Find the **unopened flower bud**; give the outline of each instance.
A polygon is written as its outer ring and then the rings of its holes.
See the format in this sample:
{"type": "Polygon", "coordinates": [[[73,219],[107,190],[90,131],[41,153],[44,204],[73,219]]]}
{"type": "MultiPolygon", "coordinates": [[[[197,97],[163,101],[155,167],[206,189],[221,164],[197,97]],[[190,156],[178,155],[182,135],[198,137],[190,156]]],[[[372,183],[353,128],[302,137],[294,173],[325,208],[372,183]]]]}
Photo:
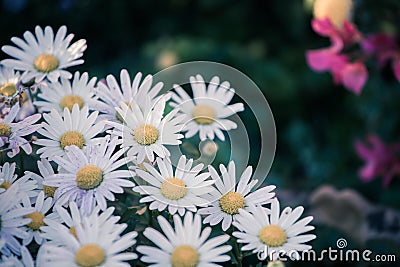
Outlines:
{"type": "Polygon", "coordinates": [[[349,20],[350,18],[352,7],[353,5],[352,0],[316,0],[314,4],[314,18],[319,19],[329,18],[334,25],[339,28],[342,28],[344,21],[349,20]]]}
{"type": "Polygon", "coordinates": [[[285,267],[284,263],[282,261],[276,260],[277,261],[272,261],[268,263],[267,267],[285,267]]]}

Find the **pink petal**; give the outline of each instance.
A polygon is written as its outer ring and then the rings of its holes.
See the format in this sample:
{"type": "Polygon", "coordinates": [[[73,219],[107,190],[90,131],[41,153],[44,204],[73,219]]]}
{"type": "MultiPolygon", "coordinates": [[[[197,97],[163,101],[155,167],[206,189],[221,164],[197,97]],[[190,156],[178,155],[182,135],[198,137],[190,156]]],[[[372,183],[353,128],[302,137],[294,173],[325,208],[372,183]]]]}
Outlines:
{"type": "Polygon", "coordinates": [[[347,62],[347,57],[337,54],[343,49],[343,43],[340,36],[336,35],[331,37],[331,41],[332,45],[328,48],[321,49],[315,50],[310,50],[306,52],[306,58],[307,62],[311,69],[318,72],[325,71],[332,69],[332,64],[337,64],[336,62],[340,59],[347,62]]]}
{"type": "Polygon", "coordinates": [[[370,162],[360,169],[359,174],[360,178],[365,182],[368,182],[374,179],[375,176],[377,176],[377,168],[376,164],[373,163],[375,162],[370,162]]]}
{"type": "Polygon", "coordinates": [[[334,35],[332,36],[331,37],[331,50],[336,53],[338,53],[343,49],[344,45],[343,39],[338,35],[334,35]]]}
{"type": "Polygon", "coordinates": [[[344,21],[343,26],[342,33],[341,31],[342,38],[345,44],[351,44],[360,42],[362,39],[361,33],[360,33],[355,25],[348,21],[344,21]]]}
{"type": "Polygon", "coordinates": [[[360,62],[355,62],[357,63],[353,63],[347,64],[343,70],[342,75],[342,82],[344,86],[345,87],[350,90],[354,92],[355,94],[359,95],[366,82],[368,77],[368,73],[366,68],[364,64],[360,62]]]}
{"type": "Polygon", "coordinates": [[[393,50],[397,49],[397,46],[396,39],[392,36],[385,33],[380,33],[376,34],[372,34],[363,39],[361,43],[361,47],[365,52],[370,54],[375,53],[385,52],[389,50],[393,50]]]}
{"type": "Polygon", "coordinates": [[[393,70],[396,78],[400,83],[400,59],[396,59],[398,60],[394,60],[393,63],[393,70]]]}
{"type": "Polygon", "coordinates": [[[331,58],[333,54],[332,53],[330,49],[321,49],[317,50],[310,50],[306,52],[306,59],[308,64],[312,70],[319,72],[326,71],[330,69],[331,65],[331,58]]]}
{"type": "Polygon", "coordinates": [[[359,157],[360,157],[365,160],[366,160],[370,159],[373,154],[369,148],[362,142],[360,140],[356,140],[358,141],[355,141],[354,147],[359,157]]]}
{"type": "Polygon", "coordinates": [[[314,31],[319,34],[323,36],[327,36],[338,35],[339,33],[338,29],[332,24],[329,18],[325,18],[323,19],[313,19],[311,23],[311,25],[314,31]]]}
{"type": "Polygon", "coordinates": [[[347,56],[345,55],[336,55],[336,56],[331,58],[331,73],[333,77],[335,85],[336,84],[341,84],[342,82],[342,76],[344,68],[349,64],[349,60],[347,56]]]}

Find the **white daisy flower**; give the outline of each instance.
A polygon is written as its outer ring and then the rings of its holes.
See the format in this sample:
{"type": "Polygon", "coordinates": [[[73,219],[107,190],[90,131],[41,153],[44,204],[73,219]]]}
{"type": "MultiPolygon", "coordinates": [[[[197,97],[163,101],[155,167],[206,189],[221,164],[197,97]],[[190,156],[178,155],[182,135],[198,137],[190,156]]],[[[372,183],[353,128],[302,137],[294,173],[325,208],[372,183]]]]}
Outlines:
{"type": "Polygon", "coordinates": [[[210,175],[208,172],[199,174],[204,165],[200,164],[192,167],[193,159],[187,161],[185,156],[182,155],[174,172],[169,158],[165,159],[157,158],[157,165],[160,171],[157,171],[154,167],[149,164],[145,163],[146,171],[139,169],[136,170],[137,175],[149,184],[137,186],[133,190],[143,195],[148,195],[140,200],[141,203],[146,202],[152,202],[149,206],[150,211],[156,209],[162,211],[168,207],[168,212],[171,214],[179,213],[182,217],[187,209],[196,213],[196,206],[204,206],[209,202],[203,196],[213,191],[212,185],[215,181],[211,180],[207,180],[210,175]]]}
{"type": "Polygon", "coordinates": [[[152,86],[153,80],[152,75],[147,75],[141,83],[142,73],[138,72],[131,83],[131,80],[128,72],[126,69],[122,69],[120,73],[120,85],[113,75],[108,75],[105,82],[99,82],[96,89],[96,94],[103,103],[95,107],[102,113],[99,117],[105,120],[118,122],[122,122],[122,117],[116,112],[115,108],[120,106],[121,101],[128,104],[133,100],[142,108],[144,103],[146,103],[146,98],[150,97],[150,105],[157,103],[157,96],[164,84],[160,82],[152,86]]]}
{"type": "Polygon", "coordinates": [[[73,107],[72,112],[67,108],[64,109],[63,116],[54,109],[48,114],[42,114],[46,122],[42,122],[42,128],[37,131],[47,139],[39,139],[33,143],[43,146],[43,147],[37,150],[37,154],[41,154],[41,158],[47,158],[51,159],[55,156],[65,156],[65,147],[75,145],[81,149],[85,146],[98,143],[101,138],[95,138],[98,134],[102,132],[105,124],[102,122],[95,123],[98,115],[97,110],[89,115],[88,107],[84,107],[80,110],[78,105],[76,103],[73,107]]]}
{"type": "Polygon", "coordinates": [[[55,173],[53,168],[48,160],[43,158],[39,161],[37,161],[38,167],[40,174],[40,175],[37,174],[30,171],[25,171],[25,176],[29,177],[37,182],[37,194],[39,194],[39,192],[43,191],[45,195],[45,197],[50,197],[54,199],[55,192],[57,188],[55,187],[47,186],[43,184],[44,179],[54,175],[55,173]]]}
{"type": "Polygon", "coordinates": [[[280,215],[280,209],[278,200],[274,198],[271,204],[271,214],[267,213],[262,207],[250,206],[248,210],[240,209],[235,221],[233,224],[239,231],[233,232],[233,236],[237,237],[237,242],[247,244],[242,247],[242,251],[252,250],[254,254],[260,251],[265,251],[265,247],[273,250],[277,252],[283,251],[287,252],[294,251],[302,251],[311,249],[310,245],[302,244],[316,238],[314,234],[303,234],[306,232],[313,230],[314,226],[306,225],[312,221],[313,217],[309,216],[298,221],[304,210],[304,208],[300,206],[293,210],[287,206],[280,215]]]}
{"type": "Polygon", "coordinates": [[[185,115],[184,123],[186,127],[182,130],[186,132],[185,137],[189,138],[198,133],[201,140],[209,139],[213,140],[215,136],[224,142],[225,138],[223,131],[228,131],[237,128],[236,123],[226,118],[245,109],[242,103],[237,103],[232,105],[228,105],[235,93],[234,89],[230,88],[230,84],[226,81],[220,84],[219,76],[212,77],[207,89],[203,78],[200,74],[195,77],[190,77],[190,81],[193,94],[193,99],[185,92],[183,88],[175,84],[174,88],[176,92],[171,95],[174,102],[169,103],[173,107],[179,107],[181,113],[185,115]]]}
{"type": "Polygon", "coordinates": [[[35,266],[34,261],[28,249],[24,246],[22,247],[21,248],[21,259],[19,259],[15,256],[14,255],[10,256],[2,255],[1,259],[0,260],[0,266],[5,267],[33,267],[35,266]]]}
{"type": "Polygon", "coordinates": [[[0,95],[3,97],[7,98],[11,98],[15,96],[19,93],[18,82],[19,84],[20,75],[18,71],[17,73],[14,69],[1,66],[0,67],[0,95]]]}
{"type": "Polygon", "coordinates": [[[132,176],[131,171],[119,169],[126,164],[130,159],[122,157],[126,149],[116,149],[120,142],[116,136],[110,140],[110,136],[107,136],[99,141],[99,145],[88,146],[83,151],[76,146],[69,146],[65,157],[55,156],[54,160],[64,171],[46,178],[44,182],[45,185],[57,187],[55,194],[57,199],[56,204],[63,205],[75,201],[85,214],[90,214],[96,204],[104,211],[107,207],[106,199],[112,201],[116,200],[113,193],[123,193],[123,187],[133,187],[134,183],[128,180],[132,176]]]}
{"type": "Polygon", "coordinates": [[[4,119],[0,119],[0,148],[8,144],[8,150],[11,150],[6,154],[10,157],[13,157],[19,153],[21,147],[25,152],[27,154],[31,154],[32,148],[30,142],[23,137],[31,134],[40,129],[41,125],[39,124],[34,124],[41,118],[41,114],[35,114],[26,118],[23,120],[18,122],[14,122],[15,119],[20,109],[19,105],[17,104],[11,108],[10,112],[6,115],[4,119]]]}
{"type": "Polygon", "coordinates": [[[86,40],[81,39],[70,45],[74,35],[70,34],[66,36],[67,28],[64,26],[60,27],[55,36],[53,30],[50,26],[46,26],[44,30],[39,26],[35,26],[35,36],[27,30],[24,34],[25,41],[17,37],[10,38],[17,47],[6,45],[1,48],[7,54],[15,58],[2,60],[1,64],[14,69],[23,71],[22,77],[23,83],[34,79],[36,84],[46,78],[51,81],[55,81],[60,77],[70,79],[73,75],[64,69],[73,66],[84,63],[84,59],[79,59],[83,54],[86,48],[86,40]]]}
{"type": "Polygon", "coordinates": [[[23,229],[24,225],[31,223],[31,219],[26,217],[25,216],[34,212],[34,208],[28,207],[22,207],[20,203],[22,195],[18,193],[18,185],[14,185],[4,192],[0,194],[0,219],[1,223],[0,232],[0,239],[5,239],[5,245],[1,249],[1,253],[9,256],[12,252],[19,255],[20,251],[21,245],[18,239],[23,239],[27,237],[28,233],[23,229]]]}
{"type": "Polygon", "coordinates": [[[179,145],[183,136],[179,133],[182,127],[180,123],[183,118],[182,116],[174,117],[178,111],[176,109],[163,116],[165,106],[168,96],[164,95],[154,106],[150,105],[149,98],[143,110],[136,101],[132,100],[129,106],[121,102],[119,107],[115,108],[124,121],[124,124],[112,123],[115,128],[111,133],[122,137],[123,141],[122,146],[129,148],[128,155],[133,156],[137,156],[137,164],[142,163],[146,158],[152,162],[154,161],[154,153],[161,158],[169,157],[170,153],[164,145],[179,145]]]}
{"type": "Polygon", "coordinates": [[[157,218],[164,235],[158,231],[150,227],[146,228],[143,234],[158,247],[146,246],[138,246],[137,251],[143,254],[141,261],[152,264],[149,266],[160,266],[170,267],[193,266],[199,267],[214,266],[221,266],[214,263],[225,262],[230,260],[230,256],[224,254],[231,250],[231,245],[222,245],[229,240],[230,235],[221,235],[208,239],[211,232],[210,226],[201,231],[201,216],[187,212],[183,221],[177,214],[173,216],[175,230],[164,217],[160,216],[157,218]]]}
{"type": "Polygon", "coordinates": [[[224,232],[231,226],[232,222],[238,214],[240,209],[246,209],[251,205],[261,205],[269,203],[275,195],[273,191],[276,187],[272,185],[261,188],[251,192],[259,180],[251,180],[252,171],[252,167],[248,166],[242,174],[237,183],[235,165],[233,161],[231,161],[228,166],[228,171],[224,165],[220,164],[221,179],[216,170],[210,165],[208,168],[212,178],[215,182],[216,190],[211,193],[208,198],[210,205],[206,208],[200,209],[198,213],[202,215],[208,215],[203,222],[214,226],[222,221],[222,228],[224,232]]]}
{"type": "Polygon", "coordinates": [[[83,73],[81,76],[79,72],[75,72],[72,82],[70,80],[63,78],[59,81],[47,83],[46,85],[41,86],[41,91],[37,96],[43,100],[39,101],[35,101],[34,104],[39,107],[41,112],[48,112],[55,108],[61,114],[66,107],[72,112],[73,105],[77,103],[80,109],[87,106],[93,110],[97,103],[98,102],[94,96],[94,89],[97,77],[94,77],[89,80],[89,76],[87,72],[83,73]]]}
{"type": "Polygon", "coordinates": [[[20,109],[15,119],[16,121],[20,121],[31,115],[35,113],[35,109],[33,105],[29,93],[26,91],[32,89],[28,88],[23,88],[20,84],[20,73],[10,68],[5,67],[0,65],[0,97],[5,97],[7,102],[10,101],[12,104],[12,100],[17,101],[17,96],[19,96],[18,102],[20,103],[20,109]]]}
{"type": "MultiPolygon", "coordinates": [[[[76,237],[72,235],[67,227],[60,225],[57,230],[59,233],[59,239],[63,242],[61,246],[47,243],[42,246],[39,251],[37,260],[38,266],[45,267],[61,266],[76,267],[89,267],[94,266],[98,267],[121,266],[130,266],[126,261],[136,259],[137,255],[131,252],[122,252],[133,246],[136,242],[135,238],[138,234],[134,231],[121,236],[119,232],[112,232],[109,228],[112,224],[101,224],[93,217],[90,219],[85,217],[81,224],[76,225],[76,237]]],[[[127,225],[123,223],[123,230],[127,225]]]]}
{"type": "Polygon", "coordinates": [[[16,163],[11,163],[7,162],[2,166],[0,166],[0,175],[3,179],[2,183],[0,184],[0,188],[7,190],[8,189],[12,186],[16,184],[18,184],[18,193],[23,195],[22,196],[28,195],[28,197],[33,197],[37,196],[37,192],[33,191],[35,190],[37,186],[37,182],[34,180],[30,179],[30,176],[26,175],[22,176],[23,177],[18,178],[17,174],[15,174],[16,163]]]}
{"type": "MultiPolygon", "coordinates": [[[[23,240],[23,245],[27,245],[31,243],[34,238],[36,243],[40,245],[44,242],[41,232],[40,227],[45,226],[44,219],[54,217],[52,214],[46,215],[51,208],[52,208],[53,204],[52,198],[45,198],[44,192],[40,192],[37,198],[35,203],[33,212],[24,217],[31,219],[30,223],[26,225],[26,232],[28,234],[23,240]]],[[[28,197],[24,197],[22,200],[23,207],[31,207],[31,202],[28,197]]]]}
{"type": "Polygon", "coordinates": [[[69,205],[69,211],[61,206],[55,206],[57,220],[53,220],[47,219],[44,220],[48,226],[44,226],[40,229],[43,233],[43,237],[47,239],[49,243],[50,242],[58,245],[62,244],[59,238],[59,234],[57,230],[59,228],[58,224],[63,224],[68,227],[70,233],[76,237],[77,237],[76,230],[76,226],[82,224],[85,217],[88,217],[90,222],[94,220],[98,221],[100,225],[111,225],[104,228],[111,231],[111,232],[118,231],[122,232],[124,228],[121,228],[122,224],[117,224],[120,218],[119,216],[114,216],[112,215],[115,209],[114,207],[108,207],[105,211],[100,213],[100,209],[97,205],[92,213],[87,216],[80,210],[75,202],[71,202],[69,205]]]}

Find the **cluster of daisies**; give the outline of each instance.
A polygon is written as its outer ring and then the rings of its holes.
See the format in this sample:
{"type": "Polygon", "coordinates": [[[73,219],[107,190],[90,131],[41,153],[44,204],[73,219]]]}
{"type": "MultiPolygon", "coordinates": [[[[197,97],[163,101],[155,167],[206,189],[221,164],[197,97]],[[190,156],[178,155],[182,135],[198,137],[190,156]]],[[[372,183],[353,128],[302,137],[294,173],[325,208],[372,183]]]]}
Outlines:
{"type": "Polygon", "coordinates": [[[272,185],[256,188],[257,180],[252,179],[252,166],[247,167],[241,175],[237,174],[233,160],[226,166],[220,163],[219,170],[210,165],[198,164],[182,155],[177,162],[171,162],[171,147],[180,145],[183,139],[198,135],[201,140],[225,140],[225,133],[237,127],[236,123],[226,118],[245,109],[242,103],[230,104],[235,92],[228,82],[221,82],[217,76],[206,83],[201,75],[190,77],[192,96],[177,84],[172,92],[162,93],[163,83],[154,83],[151,75],[144,77],[139,73],[132,79],[127,70],[121,70],[119,79],[111,75],[100,81],[86,73],[70,73],[66,68],[84,63],[82,57],[87,41],[81,40],[71,43],[74,36],[63,25],[55,34],[49,25],[43,29],[37,25],[34,33],[26,31],[23,39],[14,36],[11,40],[16,46],[3,45],[2,50],[13,58],[1,60],[0,73],[0,144],[2,164],[0,170],[0,266],[73,266],[84,267],[107,266],[129,266],[139,261],[144,265],[181,267],[192,266],[218,266],[227,262],[240,262],[247,250],[254,254],[268,246],[277,249],[302,251],[312,248],[305,243],[315,238],[314,234],[304,234],[312,229],[310,216],[299,220],[303,212],[302,207],[284,209],[282,213],[272,185]],[[151,223],[140,233],[147,242],[137,243],[137,231],[128,231],[128,225],[121,222],[110,202],[118,202],[119,195],[129,193],[138,195],[150,216],[156,214],[156,225],[151,223]],[[12,161],[18,156],[36,162],[36,170],[28,170],[12,161]]]}

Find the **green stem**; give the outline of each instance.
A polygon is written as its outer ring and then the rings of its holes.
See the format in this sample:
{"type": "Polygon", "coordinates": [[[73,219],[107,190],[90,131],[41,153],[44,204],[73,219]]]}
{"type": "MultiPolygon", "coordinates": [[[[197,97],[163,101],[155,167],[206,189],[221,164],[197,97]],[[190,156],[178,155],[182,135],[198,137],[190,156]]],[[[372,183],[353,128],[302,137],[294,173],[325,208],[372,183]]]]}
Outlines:
{"type": "Polygon", "coordinates": [[[149,226],[154,228],[158,223],[157,222],[157,218],[159,215],[159,214],[158,210],[150,210],[149,207],[147,209],[149,213],[149,226]]]}
{"type": "Polygon", "coordinates": [[[237,261],[237,266],[242,267],[242,262],[243,256],[241,250],[240,250],[237,242],[233,242],[233,246],[237,261]]]}
{"type": "Polygon", "coordinates": [[[242,263],[243,257],[242,251],[240,249],[238,244],[232,234],[234,230],[234,228],[232,225],[228,230],[227,232],[232,238],[233,247],[234,255],[236,259],[237,263],[236,264],[237,266],[242,267],[242,263]]]}
{"type": "Polygon", "coordinates": [[[20,162],[21,172],[21,176],[24,172],[24,158],[23,154],[24,154],[21,150],[19,154],[20,158],[20,162]]]}
{"type": "Polygon", "coordinates": [[[136,264],[136,266],[148,266],[143,263],[139,261],[137,261],[136,264]]]}
{"type": "Polygon", "coordinates": [[[150,227],[153,227],[153,211],[148,208],[150,207],[147,207],[147,208],[149,219],[148,223],[150,227]]]}
{"type": "Polygon", "coordinates": [[[172,223],[173,225],[173,217],[169,212],[168,215],[168,219],[171,225],[172,223]]]}
{"type": "Polygon", "coordinates": [[[0,163],[2,166],[5,162],[5,152],[6,154],[5,150],[2,150],[0,153],[0,163]]]}

